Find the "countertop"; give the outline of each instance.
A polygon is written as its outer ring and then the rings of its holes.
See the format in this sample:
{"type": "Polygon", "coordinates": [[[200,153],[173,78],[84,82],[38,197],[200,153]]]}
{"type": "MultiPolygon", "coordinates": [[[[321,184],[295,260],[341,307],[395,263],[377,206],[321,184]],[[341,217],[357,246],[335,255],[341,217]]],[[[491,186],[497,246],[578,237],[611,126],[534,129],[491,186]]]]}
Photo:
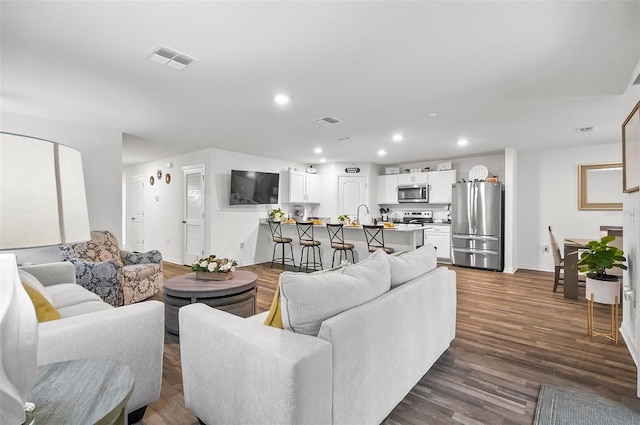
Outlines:
{"type": "MultiPolygon", "coordinates": [[[[399,232],[408,232],[423,231],[425,227],[421,226],[402,224],[397,224],[392,228],[385,228],[384,231],[399,232]]],[[[345,225],[342,229],[349,230],[362,230],[362,225],[355,226],[349,225],[345,225]]],[[[267,219],[260,219],[260,223],[264,224],[268,224],[267,219]]],[[[326,223],[321,224],[316,224],[315,227],[326,227],[326,223]]],[[[295,223],[284,223],[283,221],[282,225],[295,226],[295,223]]]]}

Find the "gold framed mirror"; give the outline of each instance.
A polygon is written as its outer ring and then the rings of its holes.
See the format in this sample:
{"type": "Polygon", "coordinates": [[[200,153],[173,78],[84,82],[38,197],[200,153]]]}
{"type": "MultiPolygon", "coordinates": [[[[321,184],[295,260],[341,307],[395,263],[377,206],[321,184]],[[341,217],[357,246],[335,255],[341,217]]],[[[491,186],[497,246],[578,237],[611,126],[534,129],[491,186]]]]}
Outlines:
{"type": "Polygon", "coordinates": [[[578,165],[578,210],[623,210],[622,196],[623,192],[622,185],[622,163],[606,163],[602,164],[578,165]]]}

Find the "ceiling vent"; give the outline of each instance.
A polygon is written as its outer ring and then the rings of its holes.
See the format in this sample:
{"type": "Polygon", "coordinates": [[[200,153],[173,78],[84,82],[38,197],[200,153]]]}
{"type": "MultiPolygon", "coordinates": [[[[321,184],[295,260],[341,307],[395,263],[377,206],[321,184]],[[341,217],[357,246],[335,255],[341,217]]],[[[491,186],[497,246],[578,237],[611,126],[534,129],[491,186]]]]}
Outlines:
{"type": "Polygon", "coordinates": [[[585,133],[590,132],[592,131],[594,127],[590,126],[592,127],[580,127],[575,130],[578,133],[585,133]]]}
{"type": "Polygon", "coordinates": [[[342,142],[346,141],[351,140],[351,136],[339,136],[341,137],[336,137],[332,139],[337,142],[342,142]]]}
{"type": "Polygon", "coordinates": [[[147,56],[148,59],[152,61],[169,67],[173,69],[180,70],[195,61],[196,59],[190,56],[165,46],[159,45],[150,52],[147,56]]]}
{"type": "Polygon", "coordinates": [[[338,119],[333,117],[328,116],[330,117],[325,117],[314,119],[313,121],[319,124],[324,125],[332,125],[337,124],[341,122],[342,121],[338,119]]]}

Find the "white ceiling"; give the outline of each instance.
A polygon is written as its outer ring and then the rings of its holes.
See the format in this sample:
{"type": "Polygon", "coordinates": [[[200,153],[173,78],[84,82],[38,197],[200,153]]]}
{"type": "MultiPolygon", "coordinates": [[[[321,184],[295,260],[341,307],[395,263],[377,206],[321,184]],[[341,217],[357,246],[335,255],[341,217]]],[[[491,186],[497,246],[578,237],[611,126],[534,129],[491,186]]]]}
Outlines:
{"type": "Polygon", "coordinates": [[[619,142],[621,123],[640,97],[640,85],[629,86],[640,70],[640,1],[428,2],[379,1],[217,2],[128,2],[1,2],[1,104],[3,111],[118,130],[124,132],[124,165],[132,164],[211,147],[315,164],[322,157],[329,161],[396,164],[490,153],[511,147],[520,151],[619,142]],[[199,59],[181,72],[150,62],[144,57],[160,43],[199,59]],[[287,107],[276,107],[272,97],[282,91],[292,98],[287,107]],[[343,121],[339,124],[323,127],[312,120],[330,115],[343,121]],[[394,132],[405,134],[402,143],[391,142],[394,132]],[[470,141],[464,149],[455,144],[462,136],[470,141]],[[593,126],[591,133],[577,133],[575,128],[593,126]],[[345,143],[331,140],[343,136],[353,137],[345,143]],[[379,148],[388,151],[384,158],[377,155],[379,148]],[[321,155],[312,152],[317,146],[325,150],[321,155]]]}

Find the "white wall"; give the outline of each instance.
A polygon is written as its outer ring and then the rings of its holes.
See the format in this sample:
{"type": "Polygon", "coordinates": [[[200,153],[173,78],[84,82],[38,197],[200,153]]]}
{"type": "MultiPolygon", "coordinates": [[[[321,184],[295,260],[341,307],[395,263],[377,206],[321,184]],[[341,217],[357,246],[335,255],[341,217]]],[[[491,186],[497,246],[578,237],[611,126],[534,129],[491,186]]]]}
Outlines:
{"type": "MultiPolygon", "coordinates": [[[[145,177],[145,183],[159,169],[172,174],[171,183],[167,185],[164,180],[153,185],[145,184],[144,194],[145,224],[144,250],[157,249],[162,253],[165,260],[181,264],[183,255],[183,207],[184,183],[182,167],[204,164],[206,177],[205,191],[206,195],[206,223],[207,245],[204,252],[235,259],[242,265],[271,261],[271,243],[265,228],[261,229],[258,223],[260,218],[266,218],[275,205],[237,206],[229,206],[230,176],[232,169],[271,172],[279,172],[290,167],[305,168],[304,164],[227,151],[213,148],[124,168],[124,177],[126,186],[131,187],[133,176],[139,175],[145,177]],[[173,167],[169,169],[165,164],[169,162],[173,163],[173,167]]],[[[283,209],[288,212],[293,206],[282,204],[283,209]]]]}
{"type": "Polygon", "coordinates": [[[562,241],[566,237],[599,239],[599,226],[604,225],[622,226],[622,211],[578,211],[577,189],[578,179],[578,164],[621,162],[621,144],[619,143],[576,148],[540,151],[520,152],[518,156],[517,178],[518,184],[516,211],[518,224],[516,249],[519,267],[527,269],[553,271],[553,259],[551,253],[543,253],[543,247],[550,245],[547,226],[551,226],[563,250],[562,241]]]}
{"type": "Polygon", "coordinates": [[[623,278],[624,292],[633,292],[633,299],[623,299],[623,319],[621,327],[621,333],[638,369],[638,377],[637,396],[640,397],[640,191],[623,195],[624,211],[623,250],[627,259],[628,270],[623,272],[623,278]]]}
{"type": "MultiPolygon", "coordinates": [[[[2,131],[36,137],[53,141],[75,148],[81,152],[82,158],[90,226],[91,230],[110,230],[120,241],[122,228],[121,219],[122,204],[121,195],[122,143],[122,132],[110,129],[99,129],[52,121],[9,113],[2,111],[0,127],[2,131]]],[[[19,263],[40,263],[60,260],[57,247],[15,251],[19,263]]]]}
{"type": "Polygon", "coordinates": [[[359,176],[367,178],[367,204],[372,218],[380,215],[377,212],[379,208],[377,204],[377,177],[380,173],[380,166],[376,164],[366,163],[332,163],[330,164],[320,164],[316,166],[322,178],[323,186],[323,196],[322,201],[317,210],[317,216],[322,217],[329,217],[332,222],[337,222],[337,217],[343,212],[339,211],[338,198],[338,178],[342,176],[352,177],[359,176]],[[345,168],[360,168],[360,173],[346,173],[345,168]]]}
{"type": "MultiPolygon", "coordinates": [[[[463,178],[468,180],[468,174],[472,167],[479,164],[484,165],[489,169],[489,176],[497,176],[504,181],[505,177],[505,154],[497,154],[495,155],[489,155],[433,161],[427,161],[402,164],[398,165],[401,172],[405,169],[420,168],[430,167],[430,171],[437,171],[437,163],[452,162],[452,169],[456,169],[458,179],[463,178]]],[[[383,166],[382,171],[385,171],[383,166]]]]}
{"type": "Polygon", "coordinates": [[[513,149],[506,149],[504,163],[505,169],[503,177],[505,194],[504,201],[504,272],[509,273],[516,273],[519,264],[518,249],[516,242],[518,239],[518,228],[519,218],[516,212],[518,202],[521,197],[518,197],[519,189],[517,173],[518,167],[518,153],[513,149]]]}

